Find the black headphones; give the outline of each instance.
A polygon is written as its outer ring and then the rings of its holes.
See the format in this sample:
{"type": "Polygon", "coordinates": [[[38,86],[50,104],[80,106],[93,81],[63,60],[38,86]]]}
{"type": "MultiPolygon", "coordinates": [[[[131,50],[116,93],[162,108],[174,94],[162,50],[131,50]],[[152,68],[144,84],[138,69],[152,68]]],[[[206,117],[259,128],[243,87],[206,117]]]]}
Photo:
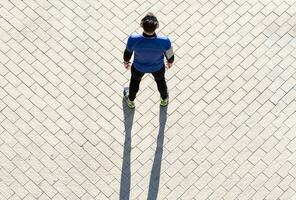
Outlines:
{"type": "Polygon", "coordinates": [[[159,23],[156,17],[154,16],[148,16],[150,15],[146,16],[141,20],[140,26],[143,27],[143,23],[146,21],[153,21],[155,26],[156,26],[157,29],[159,27],[159,23]]]}

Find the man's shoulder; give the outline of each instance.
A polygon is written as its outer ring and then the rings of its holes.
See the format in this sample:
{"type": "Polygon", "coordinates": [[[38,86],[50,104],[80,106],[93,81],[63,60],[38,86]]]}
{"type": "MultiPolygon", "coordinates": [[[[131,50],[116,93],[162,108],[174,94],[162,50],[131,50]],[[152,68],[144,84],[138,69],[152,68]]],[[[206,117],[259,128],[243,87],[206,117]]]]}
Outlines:
{"type": "Polygon", "coordinates": [[[171,44],[171,42],[168,36],[161,35],[157,35],[157,37],[158,43],[166,49],[170,48],[171,44]]]}
{"type": "Polygon", "coordinates": [[[142,38],[142,36],[140,34],[134,33],[130,35],[128,39],[128,43],[131,45],[133,45],[139,42],[142,38]]]}
{"type": "Polygon", "coordinates": [[[157,35],[157,39],[162,40],[170,40],[168,36],[162,35],[157,35]]]}
{"type": "Polygon", "coordinates": [[[137,33],[134,33],[129,36],[131,39],[136,39],[144,37],[142,35],[137,33]]]}
{"type": "Polygon", "coordinates": [[[161,35],[157,35],[157,40],[162,44],[166,46],[166,45],[170,45],[171,42],[169,37],[167,36],[161,35]]]}

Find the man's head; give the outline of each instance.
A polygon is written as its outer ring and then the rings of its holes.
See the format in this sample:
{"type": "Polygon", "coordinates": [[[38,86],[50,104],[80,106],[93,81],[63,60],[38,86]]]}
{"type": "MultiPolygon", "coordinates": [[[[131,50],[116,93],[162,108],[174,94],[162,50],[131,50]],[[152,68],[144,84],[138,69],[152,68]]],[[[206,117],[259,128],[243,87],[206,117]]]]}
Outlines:
{"type": "Polygon", "coordinates": [[[160,27],[159,26],[159,23],[157,19],[153,13],[149,12],[148,12],[145,17],[141,20],[141,27],[143,27],[144,31],[145,32],[149,34],[151,34],[155,32],[156,28],[160,27]]]}

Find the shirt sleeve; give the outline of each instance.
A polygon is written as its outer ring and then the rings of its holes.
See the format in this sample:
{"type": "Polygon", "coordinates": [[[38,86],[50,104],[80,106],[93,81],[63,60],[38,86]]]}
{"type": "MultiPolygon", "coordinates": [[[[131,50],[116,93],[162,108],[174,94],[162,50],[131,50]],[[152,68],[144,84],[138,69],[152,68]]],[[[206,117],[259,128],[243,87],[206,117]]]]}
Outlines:
{"type": "Polygon", "coordinates": [[[126,62],[130,61],[131,58],[133,53],[133,48],[131,35],[128,39],[126,47],[124,51],[123,57],[124,61],[128,61],[126,62]]]}
{"type": "Polygon", "coordinates": [[[130,35],[127,41],[126,50],[126,51],[131,52],[133,52],[133,41],[131,36],[130,35]]]}
{"type": "Polygon", "coordinates": [[[173,47],[172,47],[170,39],[168,39],[168,44],[167,42],[165,54],[166,58],[170,64],[171,63],[174,61],[174,54],[173,47]]]}

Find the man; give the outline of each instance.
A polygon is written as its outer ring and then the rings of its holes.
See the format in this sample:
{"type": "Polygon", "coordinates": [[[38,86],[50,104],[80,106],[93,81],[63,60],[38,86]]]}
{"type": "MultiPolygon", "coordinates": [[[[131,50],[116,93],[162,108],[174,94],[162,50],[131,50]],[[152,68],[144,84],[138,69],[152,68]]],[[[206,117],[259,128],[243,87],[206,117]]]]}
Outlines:
{"type": "Polygon", "coordinates": [[[129,88],[129,92],[125,94],[125,98],[127,102],[128,107],[135,108],[134,100],[139,89],[139,86],[141,79],[145,73],[152,73],[157,84],[157,87],[161,97],[160,102],[161,106],[168,106],[168,94],[166,82],[165,78],[165,74],[164,55],[167,60],[166,68],[171,68],[174,61],[174,55],[170,40],[168,37],[156,35],[155,30],[159,27],[159,23],[157,19],[153,14],[149,12],[141,21],[141,26],[143,29],[143,34],[132,34],[128,39],[126,48],[124,52],[124,65],[126,69],[130,69],[130,63],[129,61],[134,51],[134,58],[133,62],[131,66],[131,78],[129,88]]]}

